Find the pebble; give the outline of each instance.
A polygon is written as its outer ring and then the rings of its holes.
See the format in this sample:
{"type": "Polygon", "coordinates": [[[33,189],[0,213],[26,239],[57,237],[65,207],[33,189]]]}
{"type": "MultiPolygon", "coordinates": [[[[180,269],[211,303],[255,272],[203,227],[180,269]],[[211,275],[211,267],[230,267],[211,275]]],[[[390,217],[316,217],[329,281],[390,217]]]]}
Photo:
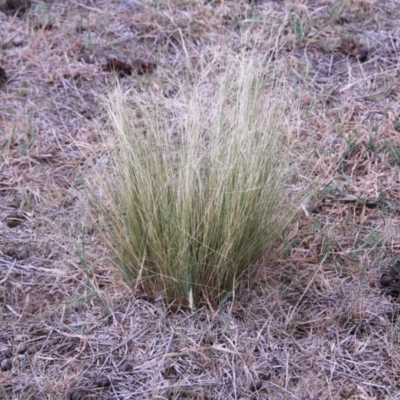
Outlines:
{"type": "Polygon", "coordinates": [[[97,376],[94,381],[95,385],[99,387],[109,387],[111,384],[111,382],[109,378],[105,376],[97,376]]]}
{"type": "Polygon", "coordinates": [[[258,381],[256,382],[251,384],[250,387],[250,391],[255,392],[259,392],[263,385],[263,382],[262,381],[258,381]]]}
{"type": "Polygon", "coordinates": [[[132,371],[133,367],[129,362],[124,362],[126,363],[122,364],[121,369],[122,372],[127,372],[132,371]]]}
{"type": "Polygon", "coordinates": [[[83,393],[77,390],[73,389],[68,389],[66,393],[66,396],[68,400],[79,400],[83,399],[83,393]]]}
{"type": "Polygon", "coordinates": [[[367,60],[369,53],[369,52],[368,48],[364,47],[363,47],[359,49],[356,55],[357,59],[361,62],[365,62],[367,60]]]}
{"type": "Polygon", "coordinates": [[[4,351],[4,357],[7,358],[11,358],[13,354],[13,352],[12,348],[8,348],[8,349],[4,351]]]}
{"type": "Polygon", "coordinates": [[[17,350],[16,350],[18,354],[23,354],[27,351],[28,347],[26,343],[21,343],[17,348],[17,350]]]}
{"type": "Polygon", "coordinates": [[[21,36],[17,36],[13,39],[12,43],[15,47],[19,47],[23,45],[23,38],[21,36]]]}
{"type": "Polygon", "coordinates": [[[12,366],[12,359],[10,358],[5,358],[7,359],[3,359],[0,364],[0,368],[2,371],[6,371],[11,370],[12,366]]]}

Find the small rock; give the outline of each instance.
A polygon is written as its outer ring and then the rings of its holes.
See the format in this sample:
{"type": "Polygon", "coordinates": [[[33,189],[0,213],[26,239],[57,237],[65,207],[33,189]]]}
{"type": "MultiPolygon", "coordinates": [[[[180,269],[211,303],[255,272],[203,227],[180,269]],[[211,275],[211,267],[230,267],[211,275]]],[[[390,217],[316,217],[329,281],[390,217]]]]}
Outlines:
{"type": "Polygon", "coordinates": [[[66,393],[66,396],[68,400],[79,400],[83,399],[83,394],[81,391],[73,389],[68,389],[66,393]]]}
{"type": "Polygon", "coordinates": [[[20,17],[24,14],[31,5],[31,0],[6,0],[5,3],[1,4],[0,7],[0,11],[4,12],[7,15],[12,16],[16,15],[20,17]]]}
{"type": "Polygon", "coordinates": [[[8,349],[3,352],[5,353],[3,353],[5,358],[11,358],[13,354],[13,350],[10,348],[8,348],[8,349]]]}
{"type": "Polygon", "coordinates": [[[250,391],[255,392],[256,392],[260,391],[263,385],[263,382],[261,381],[256,381],[258,382],[253,382],[250,386],[250,391]]]}
{"type": "Polygon", "coordinates": [[[14,248],[7,248],[3,250],[3,254],[7,256],[12,258],[16,258],[17,252],[14,248]]]}
{"type": "Polygon", "coordinates": [[[23,38],[21,36],[18,36],[14,37],[14,38],[12,42],[13,46],[18,47],[22,46],[23,44],[23,38]]]}
{"type": "Polygon", "coordinates": [[[125,62],[120,60],[116,58],[108,58],[105,65],[103,66],[103,70],[110,72],[114,71],[118,73],[120,77],[124,76],[129,75],[134,71],[136,71],[138,75],[147,75],[153,73],[157,66],[156,63],[147,61],[142,59],[137,59],[130,63],[125,62]]]}
{"type": "Polygon", "coordinates": [[[317,205],[315,206],[310,209],[310,213],[313,214],[319,214],[321,213],[323,209],[322,205],[317,205]]]}
{"type": "Polygon", "coordinates": [[[13,214],[8,215],[5,220],[6,224],[9,228],[14,228],[20,225],[25,219],[26,218],[22,215],[17,213],[13,213],[13,214]]]}
{"type": "Polygon", "coordinates": [[[297,384],[300,380],[300,376],[293,376],[290,380],[290,382],[294,383],[292,384],[297,384]]]}
{"type": "Polygon", "coordinates": [[[16,350],[18,354],[23,354],[27,351],[28,347],[26,343],[21,343],[17,348],[17,350],[16,350]]]}
{"type": "Polygon", "coordinates": [[[100,376],[99,374],[94,380],[94,384],[99,387],[109,387],[111,384],[111,382],[109,378],[105,376],[100,376]]]}
{"type": "Polygon", "coordinates": [[[379,285],[381,288],[383,293],[390,295],[392,297],[398,298],[400,295],[400,261],[397,261],[389,270],[384,272],[381,276],[379,280],[379,285]]]}
{"type": "Polygon", "coordinates": [[[369,53],[369,52],[368,48],[364,47],[361,47],[358,51],[356,55],[356,58],[361,62],[365,62],[367,60],[369,53]]]}
{"type": "Polygon", "coordinates": [[[366,207],[372,209],[377,208],[380,202],[380,198],[378,197],[371,197],[366,200],[365,205],[366,207]]]}
{"type": "Polygon", "coordinates": [[[6,371],[11,370],[12,366],[12,359],[10,358],[6,358],[2,360],[0,364],[0,367],[2,371],[6,371]]]}
{"type": "Polygon", "coordinates": [[[121,369],[122,372],[129,372],[133,370],[133,365],[128,362],[124,362],[126,363],[122,364],[121,369]]]}
{"type": "Polygon", "coordinates": [[[13,248],[6,248],[3,250],[3,254],[9,257],[13,258],[17,260],[21,260],[25,259],[29,257],[29,252],[28,248],[24,247],[22,247],[17,249],[13,248]]]}

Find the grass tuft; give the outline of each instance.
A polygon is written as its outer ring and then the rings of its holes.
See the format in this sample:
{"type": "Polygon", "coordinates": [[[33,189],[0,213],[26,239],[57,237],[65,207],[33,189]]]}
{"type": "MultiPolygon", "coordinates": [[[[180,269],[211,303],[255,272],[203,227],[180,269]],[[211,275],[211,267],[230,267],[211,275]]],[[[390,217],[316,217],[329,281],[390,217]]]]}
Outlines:
{"type": "Polygon", "coordinates": [[[197,306],[204,298],[214,304],[232,295],[249,267],[270,253],[297,208],[285,198],[288,166],[282,144],[288,132],[288,116],[287,89],[282,84],[276,71],[265,77],[265,71],[249,58],[235,63],[230,70],[216,75],[213,67],[194,84],[183,86],[174,98],[161,97],[155,89],[146,88],[141,92],[125,93],[119,87],[110,96],[109,109],[116,135],[116,142],[111,151],[107,168],[101,172],[104,184],[100,201],[104,237],[127,281],[154,295],[162,293],[167,304],[197,306]]]}

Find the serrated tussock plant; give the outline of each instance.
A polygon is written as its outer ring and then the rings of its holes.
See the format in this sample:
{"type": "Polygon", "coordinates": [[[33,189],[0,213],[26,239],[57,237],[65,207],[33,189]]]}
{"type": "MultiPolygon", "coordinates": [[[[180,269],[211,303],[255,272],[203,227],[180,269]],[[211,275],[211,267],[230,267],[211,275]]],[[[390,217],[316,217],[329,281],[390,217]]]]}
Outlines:
{"type": "Polygon", "coordinates": [[[249,267],[272,251],[297,207],[286,199],[288,164],[282,142],[288,131],[288,117],[287,88],[276,71],[265,76],[265,69],[248,59],[236,62],[228,71],[216,74],[211,67],[197,82],[183,85],[173,98],[160,95],[159,89],[146,87],[140,92],[123,92],[119,87],[112,92],[108,105],[115,132],[115,143],[108,157],[107,166],[101,169],[102,195],[96,197],[95,207],[102,217],[101,230],[118,266],[126,280],[154,295],[162,294],[167,304],[199,305],[205,298],[214,305],[234,292],[249,267]]]}

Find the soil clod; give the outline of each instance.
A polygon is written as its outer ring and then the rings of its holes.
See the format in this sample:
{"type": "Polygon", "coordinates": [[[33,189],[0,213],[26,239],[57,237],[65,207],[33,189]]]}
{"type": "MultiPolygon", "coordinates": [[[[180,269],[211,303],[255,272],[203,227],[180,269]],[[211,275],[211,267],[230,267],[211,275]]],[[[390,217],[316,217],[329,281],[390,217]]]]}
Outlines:
{"type": "Polygon", "coordinates": [[[7,359],[3,359],[0,364],[0,369],[3,371],[7,371],[12,369],[12,359],[10,358],[5,358],[7,359]]]}
{"type": "Polygon", "coordinates": [[[122,364],[121,369],[122,372],[129,372],[133,370],[133,365],[128,362],[124,362],[126,363],[122,364]]]}
{"type": "Polygon", "coordinates": [[[13,356],[13,352],[12,348],[7,348],[9,349],[5,350],[3,354],[5,358],[11,358],[13,356]]]}
{"type": "Polygon", "coordinates": [[[369,52],[368,48],[364,47],[362,47],[357,51],[356,58],[361,62],[365,62],[367,59],[368,58],[369,52]]]}
{"type": "Polygon", "coordinates": [[[138,75],[142,75],[149,74],[153,73],[156,68],[156,63],[150,62],[140,59],[135,60],[131,63],[127,63],[119,60],[115,58],[109,58],[106,63],[103,69],[109,72],[113,71],[117,72],[120,77],[126,76],[132,74],[132,72],[136,71],[138,75]]]}
{"type": "Polygon", "coordinates": [[[68,400],[82,400],[83,398],[83,394],[81,391],[73,389],[68,389],[66,393],[66,396],[68,400]]]}
{"type": "Polygon", "coordinates": [[[111,384],[111,382],[109,378],[105,376],[100,376],[100,375],[95,378],[94,382],[96,386],[105,388],[110,386],[111,384]]]}
{"type": "Polygon", "coordinates": [[[4,13],[9,16],[18,15],[16,16],[21,17],[31,6],[31,0],[6,0],[5,2],[0,5],[0,10],[4,13]]]}
{"type": "Polygon", "coordinates": [[[379,280],[379,284],[382,289],[382,292],[396,298],[400,296],[400,263],[398,260],[390,269],[382,274],[379,280]]]}
{"type": "Polygon", "coordinates": [[[23,215],[15,213],[8,215],[5,220],[6,224],[9,228],[14,228],[20,225],[25,219],[25,218],[23,215]]]}
{"type": "Polygon", "coordinates": [[[258,392],[262,389],[263,383],[262,381],[256,381],[258,382],[253,382],[250,386],[250,391],[254,392],[258,392]]]}
{"type": "Polygon", "coordinates": [[[17,348],[16,352],[19,354],[25,354],[28,349],[28,347],[26,343],[21,343],[17,348]]]}
{"type": "Polygon", "coordinates": [[[17,260],[21,260],[25,259],[29,257],[29,252],[28,248],[25,247],[17,248],[18,249],[10,247],[12,248],[6,248],[2,251],[4,255],[17,260]]]}
{"type": "Polygon", "coordinates": [[[311,214],[319,214],[321,213],[323,209],[322,205],[318,204],[320,205],[317,205],[311,208],[310,211],[311,214]]]}

